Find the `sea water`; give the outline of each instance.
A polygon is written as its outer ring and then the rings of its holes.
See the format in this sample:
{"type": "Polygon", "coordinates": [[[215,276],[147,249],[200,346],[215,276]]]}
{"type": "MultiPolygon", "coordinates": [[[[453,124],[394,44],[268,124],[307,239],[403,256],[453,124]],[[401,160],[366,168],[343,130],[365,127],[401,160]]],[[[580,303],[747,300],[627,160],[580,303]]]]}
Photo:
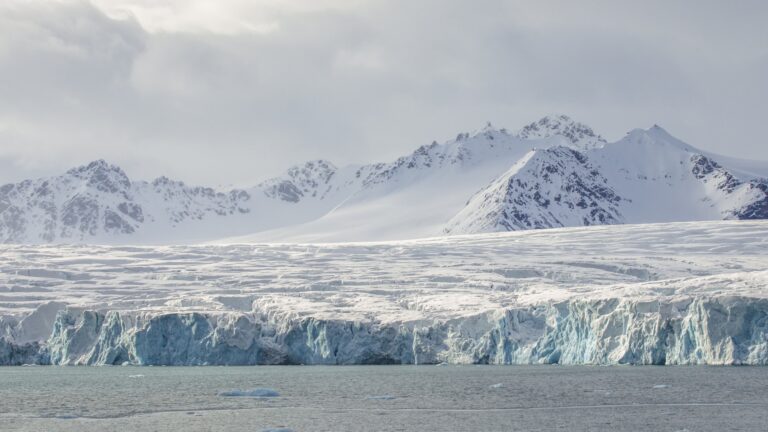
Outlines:
{"type": "Polygon", "coordinates": [[[487,366],[275,366],[263,367],[0,367],[0,431],[98,431],[121,430],[162,431],[411,431],[644,430],[671,431],[768,430],[768,367],[577,367],[543,366],[517,367],[487,366]]]}

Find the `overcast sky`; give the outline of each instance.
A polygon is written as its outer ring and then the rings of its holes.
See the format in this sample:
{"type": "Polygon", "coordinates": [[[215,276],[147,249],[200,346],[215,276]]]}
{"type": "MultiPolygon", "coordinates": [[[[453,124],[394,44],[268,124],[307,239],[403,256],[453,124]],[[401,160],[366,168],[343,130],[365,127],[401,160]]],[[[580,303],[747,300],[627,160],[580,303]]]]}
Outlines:
{"type": "Polygon", "coordinates": [[[609,140],[617,140],[630,129],[660,124],[672,134],[702,149],[744,158],[768,159],[768,108],[768,1],[516,1],[384,0],[380,1],[304,0],[121,0],[67,1],[3,0],[0,6],[0,182],[59,172],[99,157],[121,165],[134,178],[150,179],[162,174],[196,184],[248,186],[306,159],[325,158],[337,164],[391,160],[421,145],[476,129],[487,120],[514,130],[547,113],[565,113],[589,125],[609,140]]]}

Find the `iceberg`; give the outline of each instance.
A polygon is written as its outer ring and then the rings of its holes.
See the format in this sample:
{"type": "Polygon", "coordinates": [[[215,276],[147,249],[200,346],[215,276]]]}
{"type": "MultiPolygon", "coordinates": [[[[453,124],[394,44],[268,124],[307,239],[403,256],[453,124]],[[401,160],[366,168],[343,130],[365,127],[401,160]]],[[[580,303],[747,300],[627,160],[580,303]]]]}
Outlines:
{"type": "Polygon", "coordinates": [[[244,397],[263,398],[267,398],[278,397],[279,393],[273,389],[263,388],[255,388],[257,389],[243,390],[233,390],[220,392],[218,396],[229,397],[244,397]]]}

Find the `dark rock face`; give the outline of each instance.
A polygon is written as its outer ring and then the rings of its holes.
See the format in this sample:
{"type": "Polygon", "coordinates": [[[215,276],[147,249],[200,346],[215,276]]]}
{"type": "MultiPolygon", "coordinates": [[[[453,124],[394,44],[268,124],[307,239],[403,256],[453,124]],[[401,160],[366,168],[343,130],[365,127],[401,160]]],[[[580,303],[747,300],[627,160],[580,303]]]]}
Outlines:
{"type": "Polygon", "coordinates": [[[757,199],[748,205],[736,212],[735,215],[738,219],[768,219],[768,181],[753,181],[749,183],[749,188],[757,193],[758,197],[757,199]]]}
{"type": "Polygon", "coordinates": [[[692,170],[693,175],[698,179],[704,182],[714,182],[718,191],[729,194],[746,189],[745,195],[753,198],[742,207],[734,209],[730,212],[730,216],[739,219],[768,219],[768,180],[751,180],[745,183],[737,178],[730,172],[712,159],[702,155],[695,155],[690,158],[693,165],[692,170]]]}
{"type": "Polygon", "coordinates": [[[304,198],[314,198],[323,199],[332,189],[330,182],[338,170],[334,165],[327,161],[321,160],[307,161],[304,165],[291,167],[283,177],[277,177],[266,181],[259,185],[263,188],[265,196],[296,204],[304,198]]]}
{"type": "Polygon", "coordinates": [[[140,222],[144,221],[143,211],[141,206],[137,204],[129,202],[123,202],[118,204],[117,208],[120,212],[129,217],[135,221],[140,222]]]}
{"type": "Polygon", "coordinates": [[[691,157],[691,162],[693,165],[691,171],[694,177],[705,182],[714,181],[717,186],[717,189],[728,193],[732,192],[743,183],[715,161],[705,156],[697,154],[691,157]]]}
{"type": "Polygon", "coordinates": [[[110,232],[129,234],[133,233],[135,229],[117,213],[107,208],[104,212],[104,221],[103,226],[105,231],[110,232]]]}
{"type": "Polygon", "coordinates": [[[575,150],[566,148],[554,148],[551,152],[554,157],[548,161],[542,161],[538,166],[536,171],[529,171],[534,179],[539,178],[544,182],[526,182],[517,178],[509,180],[505,201],[508,205],[499,213],[498,224],[506,230],[561,227],[566,225],[548,210],[553,202],[570,210],[580,213],[584,225],[621,223],[622,218],[616,206],[623,200],[607,184],[607,180],[589,165],[585,156],[575,150]],[[547,185],[556,185],[555,190],[548,190],[547,185]],[[535,211],[529,211],[531,204],[535,204],[535,211]]]}
{"type": "Polygon", "coordinates": [[[265,192],[268,196],[281,199],[281,200],[293,203],[298,203],[303,196],[302,191],[293,183],[286,180],[272,186],[265,192]]]}
{"type": "Polygon", "coordinates": [[[99,214],[100,206],[98,202],[94,199],[79,195],[75,195],[63,205],[61,212],[62,234],[67,237],[73,233],[78,232],[91,235],[95,235],[99,226],[99,214]]]}

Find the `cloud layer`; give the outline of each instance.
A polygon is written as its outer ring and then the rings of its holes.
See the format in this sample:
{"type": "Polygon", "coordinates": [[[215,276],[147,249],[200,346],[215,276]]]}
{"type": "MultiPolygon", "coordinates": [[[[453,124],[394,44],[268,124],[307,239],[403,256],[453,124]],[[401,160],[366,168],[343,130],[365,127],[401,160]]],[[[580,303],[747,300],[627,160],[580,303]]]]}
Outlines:
{"type": "Polygon", "coordinates": [[[712,1],[586,2],[459,1],[223,1],[217,2],[165,0],[11,1],[0,6],[0,182],[59,171],[94,158],[106,158],[122,165],[135,178],[150,178],[163,173],[195,183],[248,185],[281,171],[291,164],[319,156],[340,164],[392,159],[420,145],[478,127],[486,120],[513,129],[552,111],[569,114],[613,140],[630,129],[659,123],[680,138],[703,149],[740,157],[768,159],[768,143],[762,131],[766,112],[768,64],[768,8],[763,1],[745,1],[732,4],[712,1]]]}

